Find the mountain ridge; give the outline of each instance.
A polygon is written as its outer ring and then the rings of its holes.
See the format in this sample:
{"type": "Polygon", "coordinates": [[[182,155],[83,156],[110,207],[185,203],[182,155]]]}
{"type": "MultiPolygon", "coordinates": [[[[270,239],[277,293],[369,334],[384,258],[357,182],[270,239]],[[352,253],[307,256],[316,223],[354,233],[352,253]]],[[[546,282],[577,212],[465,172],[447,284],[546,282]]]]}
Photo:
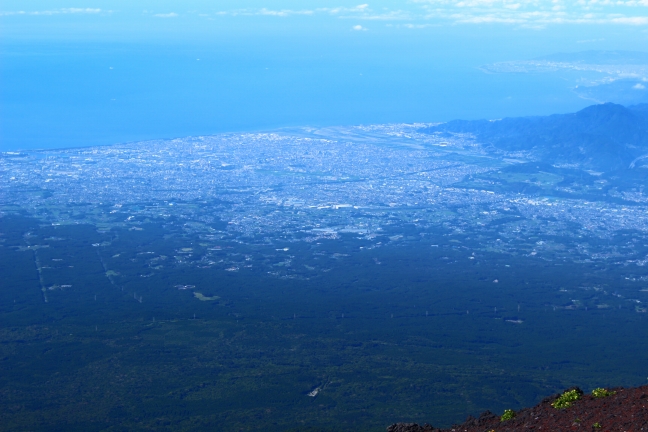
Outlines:
{"type": "Polygon", "coordinates": [[[648,103],[627,107],[612,103],[606,103],[587,107],[575,113],[567,114],[556,114],[548,116],[505,118],[497,120],[477,120],[473,121],[457,120],[421,129],[421,132],[431,134],[472,134],[478,142],[496,151],[511,152],[525,152],[533,159],[554,164],[577,164],[585,168],[606,171],[615,171],[629,169],[634,160],[648,154],[648,103]]]}

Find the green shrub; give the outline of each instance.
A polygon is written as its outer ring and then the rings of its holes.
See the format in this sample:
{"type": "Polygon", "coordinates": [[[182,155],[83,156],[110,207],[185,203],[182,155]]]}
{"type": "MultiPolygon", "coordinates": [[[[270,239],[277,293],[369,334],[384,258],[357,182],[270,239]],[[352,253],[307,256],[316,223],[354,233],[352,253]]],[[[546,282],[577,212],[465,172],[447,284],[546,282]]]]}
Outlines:
{"type": "Polygon", "coordinates": [[[580,399],[582,393],[576,389],[566,391],[560,396],[551,404],[554,408],[559,409],[563,409],[567,408],[571,406],[573,402],[580,399]]]}
{"type": "Polygon", "coordinates": [[[501,421],[505,421],[513,419],[516,415],[514,411],[510,409],[506,409],[501,417],[501,421]]]}
{"type": "Polygon", "coordinates": [[[616,393],[617,392],[611,392],[603,388],[597,388],[592,391],[592,396],[596,398],[602,398],[607,397],[616,393]]]}
{"type": "Polygon", "coordinates": [[[600,423],[597,422],[593,424],[593,428],[600,428],[602,427],[600,423]]]}

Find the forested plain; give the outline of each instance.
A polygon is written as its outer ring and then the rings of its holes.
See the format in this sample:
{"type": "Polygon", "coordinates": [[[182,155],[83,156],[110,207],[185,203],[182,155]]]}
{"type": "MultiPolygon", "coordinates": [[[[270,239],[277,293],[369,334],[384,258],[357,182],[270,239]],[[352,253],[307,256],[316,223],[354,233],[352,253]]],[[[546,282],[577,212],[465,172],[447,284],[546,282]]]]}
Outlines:
{"type": "MultiPolygon", "coordinates": [[[[50,226],[24,216],[3,216],[0,255],[0,420],[2,430],[277,430],[380,430],[397,421],[427,422],[443,427],[488,409],[497,412],[533,405],[544,397],[576,384],[586,390],[594,387],[645,384],[648,347],[643,266],[612,265],[608,262],[577,262],[472,250],[480,242],[467,234],[453,234],[440,228],[420,236],[399,227],[404,239],[369,250],[352,234],[311,243],[261,239],[237,246],[205,244],[187,232],[156,221],[142,224],[139,230],[117,228],[106,232],[89,225],[50,226]],[[221,257],[242,262],[234,272],[197,264],[208,251],[213,261],[221,257]],[[277,276],[266,269],[288,265],[297,270],[290,278],[277,276]]],[[[620,232],[607,242],[626,243],[634,233],[620,232]]]]}

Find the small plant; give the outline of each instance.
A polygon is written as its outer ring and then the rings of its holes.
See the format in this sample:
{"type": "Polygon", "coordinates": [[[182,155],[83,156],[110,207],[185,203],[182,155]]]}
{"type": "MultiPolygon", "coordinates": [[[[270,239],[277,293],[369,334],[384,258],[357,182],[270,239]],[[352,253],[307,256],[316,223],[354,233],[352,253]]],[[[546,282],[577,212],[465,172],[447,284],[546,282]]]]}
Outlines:
{"type": "Polygon", "coordinates": [[[592,391],[592,396],[596,398],[602,398],[610,396],[616,393],[617,392],[611,392],[604,388],[597,388],[592,391]]]}
{"type": "Polygon", "coordinates": [[[573,402],[580,399],[582,393],[577,389],[572,389],[565,392],[560,396],[551,404],[554,408],[559,409],[563,409],[567,408],[571,406],[573,402]]]}
{"type": "Polygon", "coordinates": [[[600,428],[602,427],[600,423],[596,422],[597,423],[594,423],[592,427],[595,428],[600,428]]]}
{"type": "Polygon", "coordinates": [[[513,410],[509,409],[506,409],[502,415],[500,419],[502,421],[506,421],[515,418],[516,414],[513,410]]]}

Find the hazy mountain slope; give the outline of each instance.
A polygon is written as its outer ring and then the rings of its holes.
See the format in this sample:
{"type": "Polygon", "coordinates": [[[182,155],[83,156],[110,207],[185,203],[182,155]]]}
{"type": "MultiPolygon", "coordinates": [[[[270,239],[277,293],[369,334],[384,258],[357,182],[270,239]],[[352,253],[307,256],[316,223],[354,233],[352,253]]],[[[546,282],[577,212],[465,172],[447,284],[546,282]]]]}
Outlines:
{"type": "Polygon", "coordinates": [[[630,110],[640,115],[647,116],[648,116],[648,103],[642,103],[644,104],[640,104],[628,107],[630,110]]]}
{"type": "Polygon", "coordinates": [[[424,129],[426,133],[445,132],[474,134],[477,140],[505,151],[529,151],[537,158],[553,164],[559,163],[577,163],[586,168],[608,171],[628,168],[634,159],[648,153],[648,105],[644,104],[628,108],[617,104],[608,103],[588,107],[576,113],[555,115],[544,117],[507,118],[495,121],[482,120],[474,121],[466,121],[458,120],[424,129]]]}

